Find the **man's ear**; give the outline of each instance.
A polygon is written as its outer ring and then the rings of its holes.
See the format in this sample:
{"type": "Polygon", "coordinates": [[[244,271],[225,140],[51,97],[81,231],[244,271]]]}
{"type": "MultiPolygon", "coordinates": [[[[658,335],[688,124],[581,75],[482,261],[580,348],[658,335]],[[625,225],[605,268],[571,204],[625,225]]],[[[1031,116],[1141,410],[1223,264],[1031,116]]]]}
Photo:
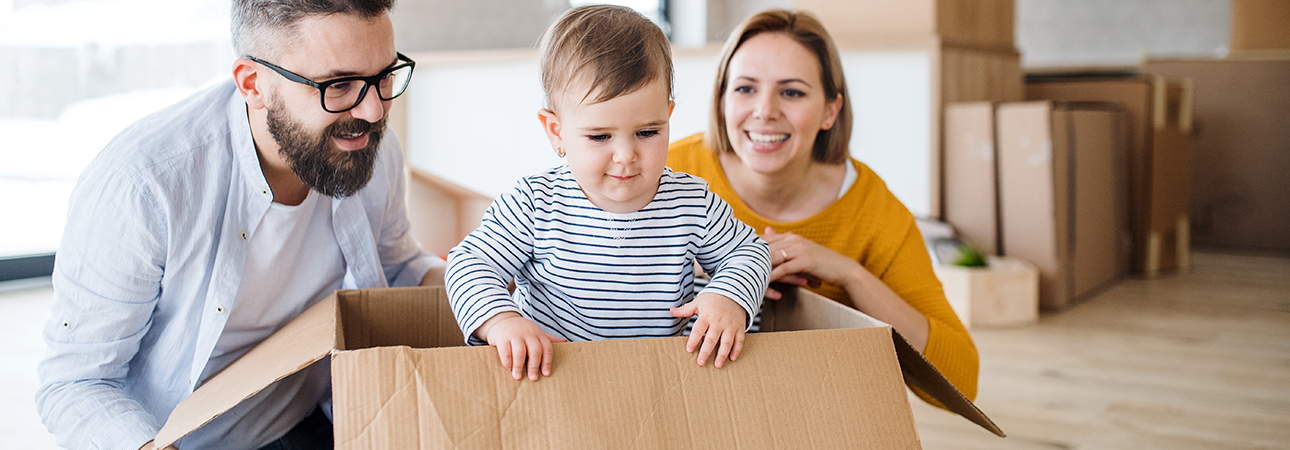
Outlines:
{"type": "Polygon", "coordinates": [[[253,109],[262,109],[266,107],[266,102],[267,92],[263,91],[264,86],[259,83],[258,74],[258,68],[255,62],[245,58],[239,58],[234,61],[233,70],[234,80],[237,88],[244,98],[248,106],[253,109]]]}
{"type": "Polygon", "coordinates": [[[538,111],[538,118],[549,141],[553,150],[559,154],[563,145],[563,141],[561,135],[561,126],[558,116],[550,109],[543,108],[538,111]]]}

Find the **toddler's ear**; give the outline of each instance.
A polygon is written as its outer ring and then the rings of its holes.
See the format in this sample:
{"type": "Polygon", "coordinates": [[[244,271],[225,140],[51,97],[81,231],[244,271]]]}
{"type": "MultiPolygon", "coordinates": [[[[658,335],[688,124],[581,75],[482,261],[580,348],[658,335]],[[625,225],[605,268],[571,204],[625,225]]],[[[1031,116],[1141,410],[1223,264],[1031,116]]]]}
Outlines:
{"type": "Polygon", "coordinates": [[[669,119],[672,114],[674,110],[675,102],[671,100],[669,100],[668,105],[668,113],[669,119]]]}
{"type": "Polygon", "coordinates": [[[563,146],[561,134],[561,127],[558,116],[550,109],[543,108],[538,111],[538,119],[542,126],[545,134],[550,142],[552,149],[557,151],[563,146]]]}

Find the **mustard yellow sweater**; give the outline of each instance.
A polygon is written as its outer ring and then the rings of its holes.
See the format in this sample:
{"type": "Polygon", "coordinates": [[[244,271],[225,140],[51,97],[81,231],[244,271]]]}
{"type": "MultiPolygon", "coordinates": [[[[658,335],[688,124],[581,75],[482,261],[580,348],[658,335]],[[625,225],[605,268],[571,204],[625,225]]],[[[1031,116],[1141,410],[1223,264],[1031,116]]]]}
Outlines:
{"type": "MultiPolygon", "coordinates": [[[[935,366],[970,400],[976,397],[978,372],[978,354],[970,336],[944,296],[942,286],[935,274],[923,240],[912,215],[886,187],[884,182],[868,167],[856,160],[851,160],[858,172],[857,180],[839,200],[810,218],[790,223],[770,221],[753,212],[736,194],[727,179],[716,156],[704,144],[701,132],[670,144],[667,164],[675,171],[688,173],[707,180],[711,190],[731,205],[735,216],[760,232],[770,225],[778,232],[792,232],[856,260],[915,309],[928,318],[929,336],[924,356],[935,366]]],[[[825,284],[813,292],[846,304],[850,304],[845,291],[840,286],[825,284]]],[[[934,405],[940,404],[916,389],[920,397],[934,405]]]]}

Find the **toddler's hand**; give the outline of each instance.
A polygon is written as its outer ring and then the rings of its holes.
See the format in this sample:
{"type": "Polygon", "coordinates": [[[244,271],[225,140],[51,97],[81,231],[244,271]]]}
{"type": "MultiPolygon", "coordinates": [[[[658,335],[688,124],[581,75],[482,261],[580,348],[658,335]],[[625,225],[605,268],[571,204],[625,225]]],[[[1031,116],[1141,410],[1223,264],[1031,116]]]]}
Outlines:
{"type": "Polygon", "coordinates": [[[718,368],[723,367],[726,357],[731,361],[736,360],[740,353],[744,342],[746,325],[746,311],[735,301],[721,294],[704,292],[699,294],[693,301],[679,307],[671,308],[671,312],[674,317],[685,318],[698,314],[686,347],[687,352],[694,352],[695,348],[701,344],[697,360],[698,365],[703,366],[714,349],[718,350],[713,363],[718,368]]]}
{"type": "Polygon", "coordinates": [[[565,342],[566,339],[554,336],[545,332],[534,322],[514,312],[504,312],[491,317],[475,333],[486,339],[489,345],[496,347],[503,366],[512,370],[512,376],[517,380],[522,379],[526,366],[529,380],[538,381],[539,368],[543,376],[550,376],[553,356],[552,342],[565,342]]]}

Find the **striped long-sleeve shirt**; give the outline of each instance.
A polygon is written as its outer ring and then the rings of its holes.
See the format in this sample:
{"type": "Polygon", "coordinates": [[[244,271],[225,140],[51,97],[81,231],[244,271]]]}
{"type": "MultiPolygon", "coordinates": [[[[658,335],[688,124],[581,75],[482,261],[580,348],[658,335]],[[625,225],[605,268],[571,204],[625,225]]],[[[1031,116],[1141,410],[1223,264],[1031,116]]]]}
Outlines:
{"type": "Polygon", "coordinates": [[[489,318],[504,311],[515,311],[539,324],[547,332],[573,341],[681,335],[688,319],[674,318],[668,309],[692,301],[695,260],[713,278],[706,288],[734,300],[744,308],[749,326],[760,308],[771,268],[768,245],[756,235],[755,230],[733,217],[730,206],[707,188],[705,180],[666,169],[653,201],[637,212],[622,214],[607,212],[590,203],[565,165],[521,180],[514,191],[501,195],[486,211],[481,225],[449,252],[447,286],[452,308],[469,344],[485,344],[472,333],[489,318]],[[513,296],[507,293],[507,285],[513,277],[518,285],[513,296]]]}

